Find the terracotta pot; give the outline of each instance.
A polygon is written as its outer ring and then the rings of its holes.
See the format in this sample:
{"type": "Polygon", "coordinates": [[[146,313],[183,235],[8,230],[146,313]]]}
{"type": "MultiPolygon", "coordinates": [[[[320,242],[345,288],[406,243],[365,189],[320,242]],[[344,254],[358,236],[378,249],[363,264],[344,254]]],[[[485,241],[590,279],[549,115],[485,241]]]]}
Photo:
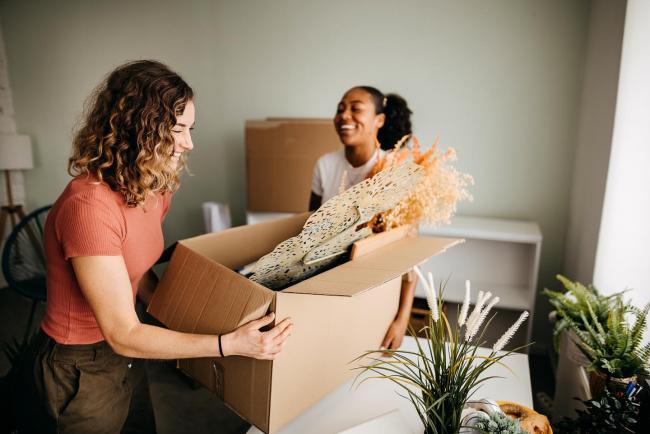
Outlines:
{"type": "Polygon", "coordinates": [[[609,375],[600,371],[590,371],[589,382],[590,390],[592,397],[596,397],[600,395],[604,392],[605,386],[614,396],[623,396],[628,384],[632,381],[636,381],[638,376],[633,376],[625,378],[612,377],[609,375]]]}

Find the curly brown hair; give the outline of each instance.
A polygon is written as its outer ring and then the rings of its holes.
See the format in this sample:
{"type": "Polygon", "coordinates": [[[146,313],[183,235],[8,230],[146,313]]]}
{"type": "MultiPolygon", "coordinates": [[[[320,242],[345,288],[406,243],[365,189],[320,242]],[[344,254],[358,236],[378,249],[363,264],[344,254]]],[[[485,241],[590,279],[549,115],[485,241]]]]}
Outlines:
{"type": "Polygon", "coordinates": [[[159,192],[175,191],[179,185],[178,172],[183,167],[184,161],[175,170],[169,163],[175,144],[171,129],[176,125],[176,117],[183,113],[186,105],[194,96],[192,88],[177,74],[160,62],[149,60],[141,60],[127,63],[115,69],[95,90],[88,100],[83,123],[74,138],[72,153],[67,167],[71,176],[90,175],[109,185],[112,190],[121,193],[129,207],[143,206],[147,197],[159,192]]]}

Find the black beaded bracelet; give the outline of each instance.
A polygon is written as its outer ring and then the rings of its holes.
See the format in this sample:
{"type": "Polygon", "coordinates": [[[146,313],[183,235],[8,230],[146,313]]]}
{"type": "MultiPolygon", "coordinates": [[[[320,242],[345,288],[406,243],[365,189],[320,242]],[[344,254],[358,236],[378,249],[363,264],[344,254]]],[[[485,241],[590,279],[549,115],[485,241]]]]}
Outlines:
{"type": "Polygon", "coordinates": [[[219,352],[221,357],[225,357],[222,350],[222,342],[221,340],[222,336],[220,333],[218,336],[219,352]]]}

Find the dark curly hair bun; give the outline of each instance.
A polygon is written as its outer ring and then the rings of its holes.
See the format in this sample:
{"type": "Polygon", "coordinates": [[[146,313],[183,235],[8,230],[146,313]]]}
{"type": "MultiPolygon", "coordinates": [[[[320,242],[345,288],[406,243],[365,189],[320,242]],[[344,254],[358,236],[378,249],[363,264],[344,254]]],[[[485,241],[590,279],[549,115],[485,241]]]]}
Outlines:
{"type": "Polygon", "coordinates": [[[403,136],[412,134],[411,116],[412,112],[408,106],[407,101],[398,94],[391,93],[386,95],[385,100],[382,101],[383,107],[382,111],[386,117],[384,125],[378,132],[378,139],[383,150],[390,150],[403,136]]]}

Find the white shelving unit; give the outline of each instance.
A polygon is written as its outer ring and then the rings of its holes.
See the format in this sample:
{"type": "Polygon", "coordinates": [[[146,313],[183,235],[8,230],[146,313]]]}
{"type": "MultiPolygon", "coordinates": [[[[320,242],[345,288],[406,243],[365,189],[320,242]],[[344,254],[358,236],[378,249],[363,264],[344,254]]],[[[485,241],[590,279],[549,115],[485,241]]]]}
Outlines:
{"type": "MultiPolygon", "coordinates": [[[[437,283],[448,278],[444,296],[445,301],[462,304],[465,292],[465,280],[470,280],[472,285],[472,297],[474,302],[479,290],[490,291],[500,297],[499,308],[515,311],[529,310],[532,318],[534,311],[542,237],[539,225],[535,222],[457,216],[452,219],[452,224],[435,227],[427,226],[420,226],[420,235],[441,237],[462,238],[466,241],[448,250],[443,254],[431,258],[420,267],[424,272],[431,271],[437,283]]],[[[530,342],[532,335],[532,320],[528,320],[527,339],[530,342]]],[[[425,297],[423,289],[419,283],[415,296],[425,297]]]]}

